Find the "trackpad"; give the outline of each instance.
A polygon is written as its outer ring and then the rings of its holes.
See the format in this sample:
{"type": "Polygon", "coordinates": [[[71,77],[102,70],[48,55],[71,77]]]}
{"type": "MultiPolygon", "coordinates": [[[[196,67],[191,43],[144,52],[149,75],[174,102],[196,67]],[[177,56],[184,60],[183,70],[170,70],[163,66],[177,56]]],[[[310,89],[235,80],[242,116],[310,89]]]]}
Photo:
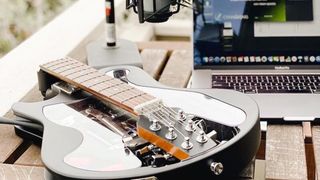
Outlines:
{"type": "Polygon", "coordinates": [[[320,95],[304,94],[296,94],[292,95],[284,94],[254,94],[250,95],[257,103],[259,107],[261,119],[282,119],[288,121],[312,121],[316,119],[320,118],[320,95]]]}

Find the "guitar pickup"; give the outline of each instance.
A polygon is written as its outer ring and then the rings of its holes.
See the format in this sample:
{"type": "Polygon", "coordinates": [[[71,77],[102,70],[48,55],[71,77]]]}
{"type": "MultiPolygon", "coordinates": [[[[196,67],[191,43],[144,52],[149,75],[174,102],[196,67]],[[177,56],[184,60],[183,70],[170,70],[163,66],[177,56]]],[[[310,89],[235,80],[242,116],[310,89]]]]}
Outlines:
{"type": "Polygon", "coordinates": [[[61,81],[59,82],[55,82],[57,83],[52,84],[51,89],[56,92],[63,92],[69,95],[71,95],[80,90],[80,88],[78,88],[65,82],[61,81]]]}

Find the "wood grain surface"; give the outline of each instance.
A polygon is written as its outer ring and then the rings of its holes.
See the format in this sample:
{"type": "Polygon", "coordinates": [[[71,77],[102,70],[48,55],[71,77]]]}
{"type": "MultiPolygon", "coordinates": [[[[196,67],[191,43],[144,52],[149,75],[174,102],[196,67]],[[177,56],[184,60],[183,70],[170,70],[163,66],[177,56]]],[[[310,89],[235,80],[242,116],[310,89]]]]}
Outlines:
{"type": "Polygon", "coordinates": [[[145,49],[141,51],[141,56],[143,65],[143,69],[151,76],[155,79],[158,80],[168,59],[169,52],[168,50],[160,49],[145,49]]]}
{"type": "Polygon", "coordinates": [[[186,87],[190,78],[191,74],[192,66],[192,55],[191,51],[187,50],[176,50],[172,52],[172,53],[167,64],[166,65],[159,80],[162,84],[172,87],[178,87],[183,88],[181,87],[186,87]]]}
{"type": "Polygon", "coordinates": [[[3,180],[44,180],[44,168],[37,167],[33,166],[20,166],[16,165],[0,164],[0,179],[3,180]]]}
{"type": "Polygon", "coordinates": [[[301,125],[269,125],[268,128],[266,138],[266,179],[288,180],[291,179],[299,180],[303,180],[307,179],[307,170],[306,165],[305,150],[303,133],[301,125]]]}

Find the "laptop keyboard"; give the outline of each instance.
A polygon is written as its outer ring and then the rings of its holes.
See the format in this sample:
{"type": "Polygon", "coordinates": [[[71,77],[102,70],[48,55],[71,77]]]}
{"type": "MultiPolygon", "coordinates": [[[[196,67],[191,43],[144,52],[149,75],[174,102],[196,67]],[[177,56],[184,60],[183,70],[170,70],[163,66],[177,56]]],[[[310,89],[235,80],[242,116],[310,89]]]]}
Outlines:
{"type": "Polygon", "coordinates": [[[225,89],[232,89],[240,92],[247,93],[320,93],[320,75],[212,75],[212,88],[225,89]]]}

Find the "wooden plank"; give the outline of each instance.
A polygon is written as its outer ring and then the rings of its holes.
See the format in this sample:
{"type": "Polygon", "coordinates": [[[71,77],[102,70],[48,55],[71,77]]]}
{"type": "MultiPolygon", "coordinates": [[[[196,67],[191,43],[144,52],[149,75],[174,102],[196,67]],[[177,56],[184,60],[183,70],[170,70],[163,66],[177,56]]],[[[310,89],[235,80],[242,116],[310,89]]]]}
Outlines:
{"type": "Polygon", "coordinates": [[[191,51],[185,50],[176,50],[175,52],[174,50],[159,80],[159,82],[163,83],[165,85],[173,87],[186,87],[191,75],[192,65],[192,55],[191,51]]]}
{"type": "MultiPolygon", "coordinates": [[[[0,162],[10,161],[8,162],[10,163],[16,160],[23,152],[27,148],[29,148],[25,146],[29,146],[30,143],[24,143],[23,145],[23,140],[17,136],[16,136],[14,131],[14,127],[12,126],[1,125],[0,128],[0,162]],[[8,158],[12,158],[10,159],[8,161],[8,158]]],[[[22,101],[29,102],[36,102],[42,100],[41,97],[40,93],[38,90],[38,86],[35,86],[30,92],[22,98],[22,101]]],[[[14,118],[12,111],[9,111],[5,116],[9,118],[14,118]]]]}
{"type": "Polygon", "coordinates": [[[307,173],[305,152],[305,148],[304,143],[302,126],[298,125],[269,125],[268,128],[266,138],[266,179],[273,179],[286,180],[290,179],[301,180],[307,179],[307,173]]]}
{"type": "Polygon", "coordinates": [[[42,162],[40,154],[41,152],[40,147],[39,147],[35,145],[31,145],[15,163],[17,165],[22,165],[31,166],[29,165],[36,166],[44,166],[43,162],[42,162]]]}
{"type": "Polygon", "coordinates": [[[168,51],[163,49],[145,49],[141,51],[141,56],[143,64],[143,69],[150,75],[155,79],[159,79],[161,73],[167,61],[168,53],[168,51]]]}
{"type": "Polygon", "coordinates": [[[313,126],[312,131],[313,146],[314,150],[315,167],[315,171],[316,179],[320,179],[320,140],[319,142],[320,136],[320,126],[313,126]]]}
{"type": "Polygon", "coordinates": [[[306,143],[312,143],[312,136],[311,123],[309,122],[302,122],[303,130],[304,139],[306,143]]]}
{"type": "Polygon", "coordinates": [[[44,173],[44,168],[40,167],[19,166],[15,165],[14,165],[0,164],[0,179],[3,180],[45,180],[44,173]]]}
{"type": "Polygon", "coordinates": [[[23,142],[21,138],[19,138],[15,135],[14,130],[12,126],[2,125],[0,127],[0,163],[7,161],[11,154],[15,152],[15,151],[22,143],[23,142]]]}

